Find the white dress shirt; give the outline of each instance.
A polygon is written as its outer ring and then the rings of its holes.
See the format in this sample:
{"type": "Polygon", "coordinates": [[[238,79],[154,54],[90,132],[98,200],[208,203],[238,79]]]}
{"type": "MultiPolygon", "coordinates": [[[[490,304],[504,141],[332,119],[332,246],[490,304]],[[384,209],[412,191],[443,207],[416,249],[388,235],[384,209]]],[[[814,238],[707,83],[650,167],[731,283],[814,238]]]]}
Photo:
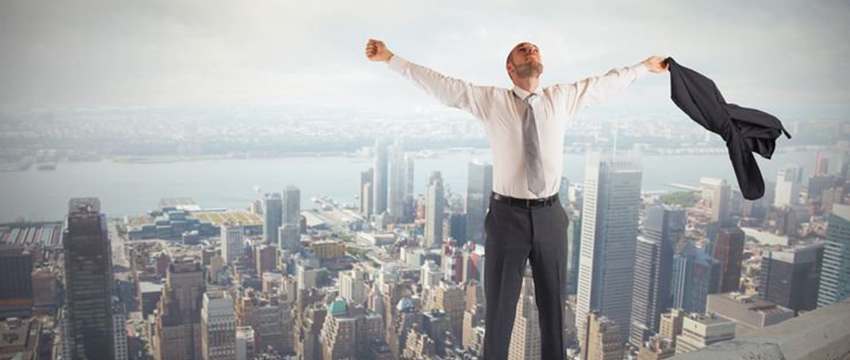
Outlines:
{"type": "MultiPolygon", "coordinates": [[[[388,67],[409,79],[445,105],[467,111],[481,120],[489,140],[493,159],[493,191],[500,194],[523,199],[537,198],[528,188],[523,158],[522,125],[524,108],[514,97],[512,90],[524,100],[531,93],[515,85],[512,89],[490,86],[478,86],[465,81],[447,76],[428,68],[411,62],[397,55],[393,55],[388,62],[388,67]]],[[[603,102],[611,95],[619,92],[648,72],[648,67],[641,62],[631,66],[611,69],[604,75],[590,77],[568,84],[558,84],[535,90],[536,97],[531,102],[538,132],[545,188],[540,197],[550,196],[559,192],[563,167],[563,160],[565,123],[573,118],[578,110],[585,106],[603,102]]]]}

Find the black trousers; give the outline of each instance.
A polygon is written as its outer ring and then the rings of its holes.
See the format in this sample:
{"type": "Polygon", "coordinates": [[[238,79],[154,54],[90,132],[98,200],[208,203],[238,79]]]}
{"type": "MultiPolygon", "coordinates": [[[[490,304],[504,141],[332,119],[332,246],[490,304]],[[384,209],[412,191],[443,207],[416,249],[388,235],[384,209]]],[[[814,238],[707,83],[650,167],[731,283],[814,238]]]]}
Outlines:
{"type": "Polygon", "coordinates": [[[511,205],[494,200],[491,195],[489,211],[485,217],[485,260],[484,289],[486,301],[483,360],[501,360],[507,358],[517,304],[527,260],[532,268],[536,303],[538,308],[541,337],[541,359],[565,359],[563,328],[564,308],[562,289],[566,280],[567,238],[568,216],[558,200],[554,201],[549,205],[528,208],[511,205]]]}

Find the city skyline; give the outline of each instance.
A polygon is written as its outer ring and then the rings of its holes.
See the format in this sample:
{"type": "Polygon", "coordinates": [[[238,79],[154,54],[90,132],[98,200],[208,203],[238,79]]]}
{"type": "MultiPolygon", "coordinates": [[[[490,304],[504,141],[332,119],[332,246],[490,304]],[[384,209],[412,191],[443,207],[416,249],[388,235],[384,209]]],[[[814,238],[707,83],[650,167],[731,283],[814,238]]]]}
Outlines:
{"type": "Polygon", "coordinates": [[[59,4],[14,0],[0,2],[0,285],[0,360],[492,360],[640,360],[753,357],[798,360],[850,355],[850,77],[849,2],[661,2],[649,5],[621,0],[600,4],[547,1],[397,2],[382,0],[311,2],[280,0],[245,3],[178,1],[123,2],[72,0],[59,4]],[[690,111],[670,91],[690,84],[673,83],[661,57],[666,56],[713,79],[728,103],[754,107],[776,117],[793,137],[756,143],[734,112],[690,111]],[[504,61],[507,51],[525,40],[539,47],[544,67],[539,96],[521,117],[507,88],[537,83],[521,69],[534,62],[534,47],[520,47],[504,61]],[[758,152],[755,173],[742,177],[735,155],[738,150],[758,152]],[[699,124],[699,114],[712,118],[736,117],[716,133],[699,124]],[[765,194],[754,199],[740,190],[763,179],[765,194]],[[535,172],[543,172],[545,195],[536,190],[535,172]],[[730,134],[745,141],[726,144],[730,134]]]}
{"type": "MultiPolygon", "coordinates": [[[[113,343],[116,359],[135,358],[148,352],[157,359],[232,358],[238,354],[316,354],[330,358],[361,356],[391,359],[395,356],[420,356],[437,359],[457,359],[480,351],[482,324],[481,271],[487,257],[482,245],[467,237],[468,199],[480,198],[478,186],[460,189],[466,194],[443,194],[441,172],[429,171],[428,191],[414,199],[415,214],[409,219],[389,217],[386,209],[380,214],[362,214],[360,209],[329,202],[317,208],[302,208],[300,187],[296,182],[277,187],[283,192],[259,193],[247,210],[229,209],[225,212],[205,209],[186,198],[162,199],[154,217],[107,218],[97,198],[71,199],[68,219],[75,219],[75,204],[87,204],[98,216],[101,235],[90,238],[109,245],[116,285],[112,299],[113,343]],[[296,230],[288,241],[268,239],[265,223],[275,223],[282,235],[288,226],[296,230]],[[128,286],[139,286],[140,300],[137,306],[117,289],[128,286]],[[317,343],[290,331],[295,326],[315,335],[317,343]],[[140,337],[134,327],[152,325],[153,333],[140,337]],[[127,276],[144,276],[137,285],[127,276]],[[133,314],[154,311],[147,319],[133,314]],[[255,344],[245,342],[252,330],[255,344]],[[155,223],[155,232],[144,230],[155,223]]],[[[561,198],[571,214],[581,216],[582,231],[563,235],[580,243],[572,251],[580,251],[577,297],[569,296],[566,305],[576,330],[567,343],[578,354],[600,352],[606,356],[647,351],[696,351],[709,344],[740,337],[795,317],[794,310],[760,298],[762,293],[780,291],[771,284],[781,284],[798,271],[774,270],[772,249],[797,249],[790,245],[850,242],[846,230],[848,208],[844,187],[850,177],[850,152],[838,159],[842,166],[829,168],[826,154],[812,157],[817,169],[809,175],[793,162],[777,167],[782,179],[792,172],[800,190],[777,181],[763,199],[743,201],[738,190],[703,176],[695,188],[677,192],[641,193],[642,160],[630,154],[590,153],[583,181],[562,180],[561,198]],[[687,312],[680,332],[670,335],[663,312],[681,307],[687,312]],[[831,221],[814,218],[804,232],[801,219],[788,217],[813,205],[831,221]],[[703,326],[737,330],[715,337],[704,334],[703,326]],[[759,250],[764,272],[750,262],[759,250]],[[806,190],[825,184],[814,198],[806,190]],[[608,248],[592,258],[593,246],[608,248]]],[[[538,337],[534,290],[524,287],[510,347],[513,359],[536,353],[538,337]]],[[[832,272],[801,275],[822,283],[817,310],[847,298],[832,272]]],[[[19,238],[40,232],[2,229],[0,238],[30,250],[51,244],[19,238]]],[[[489,163],[471,159],[464,167],[478,171],[489,169],[489,163]]],[[[56,338],[66,347],[74,333],[68,328],[56,338]]],[[[45,297],[44,285],[36,287],[34,271],[32,298],[45,297]]],[[[846,267],[830,249],[831,267],[846,267]]],[[[407,158],[404,169],[421,168],[415,159],[407,158]]],[[[65,237],[66,247],[86,237],[65,237]]],[[[376,191],[367,176],[362,190],[376,191]]],[[[815,293],[810,291],[802,301],[813,304],[815,293]]],[[[486,175],[472,173],[476,183],[486,181],[486,175]]],[[[46,309],[26,300],[43,317],[46,309]]],[[[67,327],[79,322],[68,315],[67,327]]],[[[12,266],[28,266],[16,260],[12,266]]]]}

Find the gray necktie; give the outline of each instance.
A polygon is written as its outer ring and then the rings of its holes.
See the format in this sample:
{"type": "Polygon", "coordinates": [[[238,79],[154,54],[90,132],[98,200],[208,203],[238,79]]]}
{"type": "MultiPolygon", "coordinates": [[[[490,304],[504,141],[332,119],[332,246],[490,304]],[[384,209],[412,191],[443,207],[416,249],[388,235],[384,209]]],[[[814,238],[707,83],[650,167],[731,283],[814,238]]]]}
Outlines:
{"type": "Polygon", "coordinates": [[[525,113],[522,125],[523,139],[523,143],[528,190],[539,197],[545,186],[542,162],[540,155],[540,149],[538,135],[534,113],[531,104],[532,100],[537,96],[533,93],[524,100],[525,106],[525,113]]]}

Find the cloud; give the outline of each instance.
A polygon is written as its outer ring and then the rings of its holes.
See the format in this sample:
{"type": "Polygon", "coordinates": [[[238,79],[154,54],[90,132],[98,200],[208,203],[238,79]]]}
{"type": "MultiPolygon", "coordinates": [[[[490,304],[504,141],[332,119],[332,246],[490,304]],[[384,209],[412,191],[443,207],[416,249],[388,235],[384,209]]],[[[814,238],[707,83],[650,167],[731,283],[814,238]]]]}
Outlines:
{"type": "MultiPolygon", "coordinates": [[[[516,43],[527,39],[540,45],[547,68],[543,82],[563,82],[606,71],[612,67],[630,65],[653,54],[670,55],[715,79],[726,94],[742,103],[847,103],[850,98],[848,64],[850,56],[850,4],[843,2],[800,2],[792,1],[739,3],[728,0],[688,2],[666,1],[649,3],[620,1],[597,4],[556,1],[403,2],[386,0],[344,1],[159,1],[130,2],[69,0],[61,2],[12,0],[0,4],[0,108],[46,108],[143,105],[163,106],[301,102],[350,106],[387,99],[406,104],[428,103],[423,93],[380,65],[366,61],[362,49],[368,37],[383,38],[396,53],[438,70],[479,83],[510,86],[502,65],[505,54],[516,43]]],[[[665,100],[661,77],[637,86],[654,92],[652,96],[624,95],[624,101],[665,100]]]]}

